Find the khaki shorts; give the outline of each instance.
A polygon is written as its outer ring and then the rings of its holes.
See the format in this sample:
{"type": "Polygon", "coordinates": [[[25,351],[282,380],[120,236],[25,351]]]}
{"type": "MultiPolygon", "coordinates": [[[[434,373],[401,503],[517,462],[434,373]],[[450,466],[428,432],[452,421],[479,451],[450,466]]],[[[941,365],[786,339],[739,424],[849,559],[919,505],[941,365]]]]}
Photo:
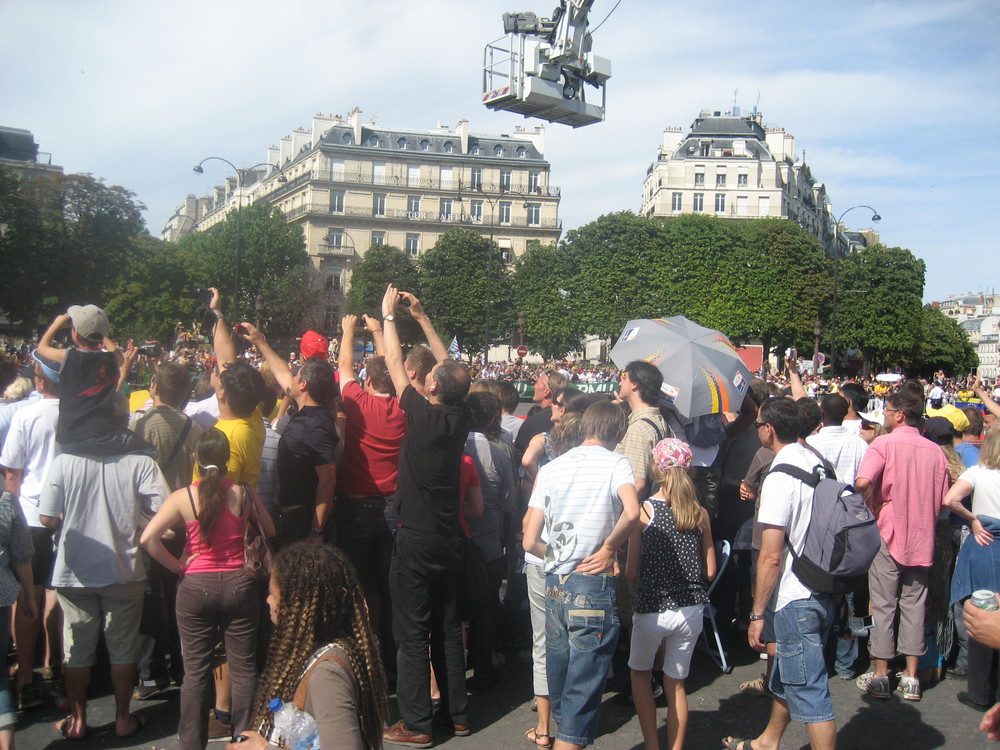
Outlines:
{"type": "Polygon", "coordinates": [[[70,668],[85,668],[95,665],[98,642],[103,631],[111,665],[123,665],[137,662],[139,639],[139,629],[143,605],[144,583],[140,581],[117,584],[96,588],[57,587],[56,592],[63,610],[64,618],[63,636],[66,666],[70,668]]]}

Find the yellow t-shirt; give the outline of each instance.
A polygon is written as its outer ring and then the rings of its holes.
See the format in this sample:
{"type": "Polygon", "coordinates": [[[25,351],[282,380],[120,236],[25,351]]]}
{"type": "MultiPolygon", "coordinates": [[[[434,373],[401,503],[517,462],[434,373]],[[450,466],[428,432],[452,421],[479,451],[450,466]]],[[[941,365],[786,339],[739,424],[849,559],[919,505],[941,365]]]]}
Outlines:
{"type": "MultiPolygon", "coordinates": [[[[229,442],[230,456],[227,466],[227,478],[235,482],[246,482],[255,488],[257,484],[265,435],[263,420],[258,409],[250,417],[229,420],[219,419],[214,426],[225,434],[229,442]]],[[[196,464],[194,479],[199,479],[197,465],[196,464]]]]}

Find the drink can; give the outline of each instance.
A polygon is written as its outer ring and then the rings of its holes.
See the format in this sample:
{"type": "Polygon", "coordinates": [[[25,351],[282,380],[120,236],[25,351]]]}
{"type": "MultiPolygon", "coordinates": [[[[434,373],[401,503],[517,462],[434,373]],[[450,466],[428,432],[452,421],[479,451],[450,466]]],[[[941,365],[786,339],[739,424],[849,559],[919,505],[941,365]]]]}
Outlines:
{"type": "Polygon", "coordinates": [[[995,592],[983,589],[974,591],[971,596],[970,600],[975,607],[989,611],[997,611],[1000,607],[997,602],[995,592]]]}

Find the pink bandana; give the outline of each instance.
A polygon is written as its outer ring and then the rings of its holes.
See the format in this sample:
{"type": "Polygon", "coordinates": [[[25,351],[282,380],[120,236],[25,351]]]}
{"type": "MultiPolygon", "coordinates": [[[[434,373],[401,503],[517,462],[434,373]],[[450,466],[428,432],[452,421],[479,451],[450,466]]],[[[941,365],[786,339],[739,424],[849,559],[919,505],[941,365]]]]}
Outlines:
{"type": "Polygon", "coordinates": [[[659,469],[665,472],[675,467],[689,468],[692,462],[692,452],[688,444],[675,438],[668,438],[659,442],[652,450],[652,459],[659,469]]]}

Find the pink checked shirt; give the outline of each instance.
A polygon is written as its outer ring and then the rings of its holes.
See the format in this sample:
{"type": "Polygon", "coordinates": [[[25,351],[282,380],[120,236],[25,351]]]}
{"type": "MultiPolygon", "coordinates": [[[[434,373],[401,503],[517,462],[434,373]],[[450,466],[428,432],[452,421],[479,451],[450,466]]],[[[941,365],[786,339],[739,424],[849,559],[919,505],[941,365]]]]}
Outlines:
{"type": "Polygon", "coordinates": [[[872,442],[859,467],[856,477],[868,479],[872,483],[879,528],[890,554],[899,565],[929,567],[933,561],[935,525],[948,484],[945,454],[938,445],[921,436],[916,428],[904,425],[895,428],[891,433],[877,438],[872,442]]]}

